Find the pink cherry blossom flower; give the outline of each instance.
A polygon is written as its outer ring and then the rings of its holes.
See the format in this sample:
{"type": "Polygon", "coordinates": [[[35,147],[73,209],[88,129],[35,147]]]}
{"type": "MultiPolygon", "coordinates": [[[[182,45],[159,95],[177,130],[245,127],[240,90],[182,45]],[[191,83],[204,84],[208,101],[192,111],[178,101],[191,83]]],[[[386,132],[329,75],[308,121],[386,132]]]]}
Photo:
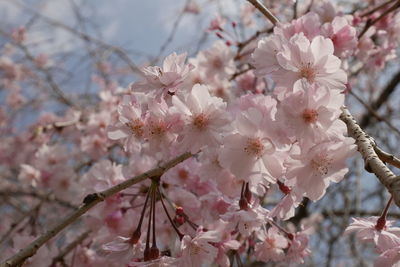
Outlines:
{"type": "Polygon", "coordinates": [[[176,139],[177,135],[175,134],[183,127],[182,122],[180,118],[180,114],[174,113],[171,109],[162,98],[159,102],[155,100],[150,100],[148,104],[148,111],[145,118],[144,133],[144,138],[148,144],[148,148],[146,150],[147,153],[156,155],[161,153],[161,156],[169,155],[170,149],[171,146],[176,139]]]}
{"type": "Polygon", "coordinates": [[[288,171],[286,175],[288,180],[288,186],[293,186],[298,193],[304,193],[305,196],[314,201],[320,199],[324,194],[330,182],[338,182],[343,179],[348,170],[346,167],[345,159],[347,158],[355,152],[354,140],[351,138],[344,138],[341,140],[336,140],[326,141],[307,149],[302,150],[299,154],[292,154],[291,156],[294,161],[291,161],[287,163],[288,171]]]}
{"type": "Polygon", "coordinates": [[[14,41],[18,43],[23,43],[26,39],[26,28],[22,26],[15,29],[14,29],[11,35],[14,41]]]}
{"type": "Polygon", "coordinates": [[[227,79],[211,79],[211,80],[207,82],[209,89],[211,95],[221,98],[226,102],[228,103],[235,97],[234,92],[232,89],[232,83],[227,79]]]}
{"type": "Polygon", "coordinates": [[[334,55],[341,57],[345,57],[349,55],[354,51],[357,45],[358,39],[357,41],[356,29],[349,24],[348,20],[344,17],[335,17],[331,23],[328,23],[323,26],[322,31],[324,36],[329,38],[332,40],[334,47],[334,55]]]}
{"type": "Polygon", "coordinates": [[[262,39],[258,42],[257,47],[252,55],[252,60],[255,67],[255,74],[258,76],[263,76],[271,73],[278,70],[280,66],[275,55],[283,50],[282,46],[282,42],[280,38],[276,35],[271,35],[262,39]]]}
{"type": "Polygon", "coordinates": [[[285,195],[274,208],[270,211],[269,215],[271,218],[276,217],[282,220],[287,220],[295,215],[295,209],[301,202],[303,198],[301,194],[297,194],[296,192],[292,191],[291,192],[285,195]]]}
{"type": "Polygon", "coordinates": [[[311,251],[308,247],[309,237],[307,233],[307,230],[304,231],[293,234],[292,233],[293,237],[289,244],[289,248],[285,257],[284,260],[291,263],[304,263],[304,258],[310,255],[311,251]]]}
{"type": "Polygon", "coordinates": [[[232,201],[226,197],[222,194],[215,192],[211,192],[201,197],[200,200],[202,202],[202,206],[206,206],[211,208],[208,210],[201,209],[201,211],[204,215],[201,217],[203,218],[210,221],[218,219],[220,215],[225,213],[227,212],[229,207],[232,205],[232,201]]]}
{"type": "Polygon", "coordinates": [[[186,99],[182,100],[175,96],[174,95],[172,101],[177,113],[182,114],[185,126],[180,136],[181,141],[179,145],[181,151],[189,151],[196,154],[201,148],[207,145],[215,146],[221,143],[221,135],[229,130],[228,123],[231,121],[228,115],[224,110],[226,105],[221,98],[211,96],[208,90],[207,86],[195,85],[192,89],[191,93],[187,95],[186,99]]]}
{"type": "Polygon", "coordinates": [[[269,182],[275,183],[276,178],[282,171],[282,167],[278,160],[274,155],[276,147],[272,140],[274,140],[273,123],[272,119],[267,117],[263,117],[261,112],[253,107],[237,115],[235,123],[237,133],[230,134],[223,139],[224,146],[221,151],[219,160],[222,166],[228,169],[240,180],[257,183],[264,179],[269,182]]]}
{"type": "Polygon", "coordinates": [[[331,89],[345,89],[345,84],[347,81],[346,73],[340,68],[341,62],[337,57],[333,55],[334,51],[334,47],[332,42],[330,39],[320,36],[316,36],[311,42],[305,37],[303,33],[299,33],[290,38],[289,42],[284,47],[283,51],[278,53],[276,57],[281,68],[271,73],[272,78],[276,81],[279,86],[290,88],[299,80],[304,79],[309,83],[315,83],[326,86],[331,89]]]}
{"type": "Polygon", "coordinates": [[[110,139],[115,140],[124,139],[124,149],[127,151],[136,151],[141,149],[141,142],[143,142],[144,134],[144,124],[145,126],[144,117],[142,114],[142,109],[138,102],[137,98],[133,96],[124,96],[123,101],[118,107],[119,119],[119,123],[114,126],[109,126],[108,136],[110,139]]]}
{"type": "Polygon", "coordinates": [[[397,267],[399,265],[400,261],[400,245],[399,245],[395,247],[387,250],[378,256],[374,263],[374,267],[378,267],[395,266],[397,267]]]}
{"type": "Polygon", "coordinates": [[[218,39],[210,49],[203,51],[198,54],[196,67],[203,71],[205,76],[209,79],[218,79],[229,78],[230,75],[234,74],[236,68],[234,61],[234,54],[228,46],[222,41],[218,39]]]}
{"type": "Polygon", "coordinates": [[[353,222],[345,229],[345,235],[353,232],[357,232],[357,238],[364,242],[373,241],[377,247],[378,251],[382,252],[400,245],[400,228],[391,226],[394,222],[390,220],[387,220],[383,229],[379,230],[376,229],[377,221],[379,217],[370,217],[366,218],[352,218],[353,222]]]}
{"type": "Polygon", "coordinates": [[[83,187],[87,189],[87,193],[97,192],[100,191],[105,190],[116,184],[121,182],[125,180],[122,174],[122,165],[117,165],[108,160],[101,160],[92,166],[90,170],[84,175],[82,179],[82,183],[83,187]]]}
{"type": "Polygon", "coordinates": [[[263,230],[256,232],[258,238],[262,241],[255,244],[255,256],[257,260],[267,262],[271,260],[275,261],[282,260],[285,254],[284,251],[288,246],[288,241],[285,237],[280,234],[280,230],[273,226],[272,226],[266,231],[263,230]]]}
{"type": "Polygon", "coordinates": [[[179,263],[178,267],[184,267],[188,266],[195,267],[199,267],[205,264],[211,264],[216,258],[218,253],[218,249],[209,242],[216,243],[220,241],[221,237],[219,233],[215,231],[203,231],[199,230],[194,238],[187,235],[184,236],[181,242],[181,254],[179,263]]]}
{"type": "Polygon", "coordinates": [[[193,68],[193,65],[185,63],[186,53],[178,55],[174,53],[165,58],[162,68],[155,66],[151,66],[143,68],[143,72],[145,80],[132,84],[131,87],[132,91],[147,92],[153,93],[157,96],[165,95],[169,92],[170,93],[175,93],[181,86],[183,82],[193,68]]]}
{"type": "Polygon", "coordinates": [[[258,230],[265,222],[265,218],[268,214],[268,210],[265,209],[259,205],[249,205],[247,210],[241,209],[240,208],[237,200],[236,203],[230,207],[229,211],[222,215],[221,214],[221,218],[225,221],[229,222],[228,226],[230,229],[239,231],[239,233],[245,237],[249,237],[252,233],[258,230]]]}
{"type": "Polygon", "coordinates": [[[201,206],[201,203],[197,196],[191,192],[187,190],[183,189],[179,187],[168,188],[168,195],[171,200],[176,206],[183,207],[186,213],[191,217],[197,217],[201,206]]]}
{"type": "Polygon", "coordinates": [[[112,259],[117,259],[121,262],[128,263],[132,258],[137,257],[141,257],[143,253],[144,249],[144,245],[140,241],[134,245],[131,241],[131,238],[122,236],[118,236],[112,241],[102,245],[101,249],[103,254],[112,259]]]}
{"type": "Polygon", "coordinates": [[[242,186],[242,182],[239,180],[226,169],[221,166],[219,159],[219,148],[212,148],[202,152],[200,157],[202,164],[199,165],[198,173],[201,180],[207,181],[211,180],[216,183],[216,186],[220,192],[224,195],[235,198],[240,190],[242,186]]]}
{"type": "Polygon", "coordinates": [[[258,78],[255,76],[253,71],[249,71],[237,77],[236,79],[238,87],[241,91],[248,92],[252,92],[256,94],[261,94],[265,88],[265,84],[262,79],[258,78]]]}
{"type": "Polygon", "coordinates": [[[2,74],[0,78],[0,83],[4,83],[6,87],[11,85],[9,84],[11,83],[18,80],[22,78],[22,70],[20,65],[13,62],[10,58],[6,57],[0,57],[0,73],[2,74]]]}
{"type": "Polygon", "coordinates": [[[276,119],[283,124],[288,135],[295,137],[303,148],[326,140],[329,136],[331,127],[337,127],[339,124],[344,126],[344,122],[338,121],[341,112],[340,107],[344,105],[344,95],[337,90],[330,90],[325,87],[319,86],[315,84],[311,85],[304,81],[296,84],[295,91],[287,95],[281,102],[278,108],[276,119]]]}
{"type": "Polygon", "coordinates": [[[19,175],[18,178],[22,183],[25,183],[30,185],[34,187],[36,187],[40,181],[41,176],[41,172],[33,167],[27,164],[22,164],[21,166],[21,170],[19,175]]]}
{"type": "Polygon", "coordinates": [[[311,7],[311,11],[316,13],[319,16],[322,23],[330,22],[334,19],[337,14],[336,8],[332,2],[328,0],[322,0],[315,2],[311,7]]]}
{"type": "Polygon", "coordinates": [[[321,24],[319,16],[313,12],[309,12],[303,16],[289,23],[279,23],[278,26],[274,28],[274,34],[278,35],[282,41],[290,41],[291,37],[301,32],[305,37],[311,41],[317,36],[320,35],[321,28],[321,24]]]}
{"type": "Polygon", "coordinates": [[[240,246],[240,242],[234,239],[236,235],[232,235],[231,232],[228,227],[227,227],[229,223],[222,220],[218,220],[215,224],[212,225],[212,228],[216,230],[218,232],[222,234],[221,240],[217,243],[215,243],[215,245],[218,249],[218,253],[217,257],[215,261],[219,266],[223,267],[227,267],[231,266],[230,263],[229,257],[227,255],[227,251],[230,250],[238,250],[240,246]]]}

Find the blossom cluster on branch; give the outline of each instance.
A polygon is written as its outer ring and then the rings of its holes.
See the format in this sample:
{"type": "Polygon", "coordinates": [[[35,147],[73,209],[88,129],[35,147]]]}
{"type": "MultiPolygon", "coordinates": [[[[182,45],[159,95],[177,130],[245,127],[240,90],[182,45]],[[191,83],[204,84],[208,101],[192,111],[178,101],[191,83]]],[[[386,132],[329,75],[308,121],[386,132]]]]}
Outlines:
{"type": "MultiPolygon", "coordinates": [[[[231,266],[235,262],[239,267],[243,260],[277,263],[281,265],[305,263],[312,252],[309,246],[311,236],[322,219],[318,216],[297,217],[296,211],[302,207],[305,200],[316,202],[323,198],[331,184],[342,182],[349,170],[346,163],[358,150],[353,138],[347,136],[348,129],[340,117],[347,93],[351,91],[350,80],[356,65],[375,71],[383,69],[389,60],[394,58],[400,32],[400,13],[389,13],[371,26],[371,20],[385,13],[385,6],[372,13],[370,18],[356,14],[344,14],[328,1],[315,1],[303,15],[288,22],[279,22],[270,27],[267,36],[247,42],[234,37],[238,25],[233,21],[228,27],[225,18],[218,17],[212,21],[208,31],[215,32],[218,40],[189,59],[186,53],[167,55],[160,66],[146,66],[141,69],[141,78],[125,88],[116,86],[105,79],[108,69],[104,67],[95,79],[101,87],[96,106],[85,107],[69,104],[70,100],[47,75],[52,62],[44,55],[32,56],[24,45],[24,29],[15,30],[0,59],[0,85],[7,91],[6,108],[0,108],[0,129],[6,136],[0,144],[3,173],[17,173],[17,181],[25,187],[54,195],[61,209],[69,209],[89,203],[95,194],[116,186],[131,178],[187,152],[193,155],[161,174],[151,177],[109,197],[86,213],[77,229],[87,230],[79,240],[82,230],[66,235],[65,239],[76,246],[72,260],[76,266],[231,266]],[[22,89],[25,82],[38,81],[35,72],[11,59],[15,52],[10,47],[21,50],[32,59],[30,65],[48,80],[56,97],[68,107],[63,115],[43,114],[25,131],[17,132],[7,126],[7,120],[11,120],[7,107],[15,111],[26,103],[22,89]],[[275,203],[269,203],[273,195],[275,203]]],[[[355,218],[345,233],[358,232],[357,237],[363,242],[375,243],[378,254],[375,266],[389,266],[400,263],[400,231],[386,218],[391,199],[380,217],[355,218]]],[[[0,253],[2,259],[18,257],[18,251],[38,236],[36,223],[49,225],[60,219],[60,212],[49,210],[43,220],[39,220],[8,237],[15,227],[10,219],[5,219],[0,227],[0,233],[10,245],[0,253]]],[[[63,241],[50,240],[25,262],[26,266],[59,266],[62,262],[58,248],[63,241]]],[[[247,5],[241,23],[251,28],[250,16],[256,11],[247,5]]],[[[15,188],[14,181],[5,181],[4,188],[15,188]]],[[[193,12],[195,6],[185,6],[185,12],[193,12]]],[[[43,203],[39,202],[36,213],[43,203]]]]}

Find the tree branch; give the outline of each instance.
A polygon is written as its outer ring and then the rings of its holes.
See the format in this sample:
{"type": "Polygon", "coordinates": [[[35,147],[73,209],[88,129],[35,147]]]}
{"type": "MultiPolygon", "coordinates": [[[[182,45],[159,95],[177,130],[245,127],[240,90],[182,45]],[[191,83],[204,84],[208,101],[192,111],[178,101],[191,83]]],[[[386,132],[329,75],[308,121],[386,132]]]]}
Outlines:
{"type": "MultiPolygon", "coordinates": [[[[395,90],[400,82],[400,72],[398,72],[390,81],[382,92],[378,99],[371,104],[370,106],[372,110],[376,111],[387,101],[389,97],[395,90]]],[[[361,118],[360,123],[360,127],[365,128],[369,123],[372,115],[373,115],[371,111],[369,111],[361,118]]]]}
{"type": "Polygon", "coordinates": [[[250,3],[256,8],[274,25],[275,25],[279,22],[278,18],[276,18],[268,8],[267,8],[257,0],[246,0],[250,3]]]}
{"type": "Polygon", "coordinates": [[[74,205],[68,202],[58,198],[53,194],[44,194],[39,192],[33,191],[14,190],[5,188],[6,189],[0,190],[0,196],[7,196],[11,197],[20,196],[24,197],[24,196],[28,197],[28,196],[40,199],[40,200],[48,202],[54,202],[62,206],[72,209],[78,208],[74,205]]]}
{"type": "Polygon", "coordinates": [[[24,9],[32,13],[40,18],[44,21],[51,25],[61,28],[72,34],[77,36],[83,39],[83,40],[87,40],[92,42],[100,46],[109,50],[117,55],[121,60],[125,62],[132,72],[141,75],[143,75],[142,71],[138,68],[130,58],[126,51],[119,47],[106,43],[101,40],[79,31],[60,22],[44,15],[40,13],[36,10],[28,5],[25,4],[19,1],[11,0],[6,0],[10,3],[14,5],[24,9]]]}
{"type": "Polygon", "coordinates": [[[351,90],[349,94],[356,98],[356,100],[360,102],[368,111],[369,117],[367,118],[368,122],[365,126],[361,126],[363,125],[360,123],[360,127],[362,128],[366,128],[369,123],[370,116],[372,116],[376,118],[378,122],[383,122],[396,133],[400,136],[400,130],[395,127],[388,119],[378,114],[375,109],[374,109],[370,106],[363,100],[353,92],[351,90]]]}
{"type": "Polygon", "coordinates": [[[34,255],[39,248],[69,225],[73,223],[90,209],[107,198],[123,190],[148,178],[156,177],[160,176],[169,169],[189,158],[192,157],[192,153],[187,152],[156,168],[129,179],[106,190],[88,195],[84,198],[82,205],[75,211],[63,219],[27,246],[1,264],[0,267],[9,267],[20,266],[30,257],[34,255]]]}
{"type": "Polygon", "coordinates": [[[58,262],[62,262],[64,261],[64,257],[69,253],[76,247],[86,239],[89,235],[90,231],[86,231],[75,239],[74,241],[69,244],[54,258],[51,265],[49,266],[56,266],[57,261],[58,262]]]}
{"type": "Polygon", "coordinates": [[[372,20],[371,19],[367,20],[366,24],[364,28],[361,32],[358,37],[358,39],[362,39],[360,38],[366,33],[368,29],[391,12],[395,10],[400,7],[400,0],[398,0],[395,4],[385,11],[378,17],[376,19],[372,20]]]}
{"type": "Polygon", "coordinates": [[[349,136],[353,137],[356,141],[356,145],[358,146],[358,150],[361,154],[365,162],[365,166],[366,170],[371,172],[375,174],[379,180],[387,189],[393,197],[395,202],[398,207],[400,207],[400,177],[397,177],[381,160],[376,153],[374,149],[374,145],[371,141],[371,139],[361,128],[347,109],[343,107],[340,118],[347,126],[349,136]]]}
{"type": "Polygon", "coordinates": [[[386,152],[381,149],[377,146],[375,144],[374,149],[375,151],[378,156],[382,161],[387,163],[400,169],[400,159],[399,159],[393,155],[386,152]]]}

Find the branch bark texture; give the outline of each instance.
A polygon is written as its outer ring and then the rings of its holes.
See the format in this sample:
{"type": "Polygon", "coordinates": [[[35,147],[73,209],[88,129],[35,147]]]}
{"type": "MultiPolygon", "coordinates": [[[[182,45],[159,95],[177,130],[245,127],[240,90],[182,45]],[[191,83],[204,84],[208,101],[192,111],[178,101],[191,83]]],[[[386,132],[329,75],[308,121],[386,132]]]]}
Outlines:
{"type": "Polygon", "coordinates": [[[365,133],[357,123],[354,118],[346,108],[343,108],[340,118],[347,126],[348,130],[348,134],[355,139],[358,150],[361,154],[365,162],[365,169],[375,174],[379,180],[387,189],[393,197],[394,201],[399,208],[400,206],[400,177],[396,176],[381,160],[375,151],[373,142],[369,136],[365,133]]]}

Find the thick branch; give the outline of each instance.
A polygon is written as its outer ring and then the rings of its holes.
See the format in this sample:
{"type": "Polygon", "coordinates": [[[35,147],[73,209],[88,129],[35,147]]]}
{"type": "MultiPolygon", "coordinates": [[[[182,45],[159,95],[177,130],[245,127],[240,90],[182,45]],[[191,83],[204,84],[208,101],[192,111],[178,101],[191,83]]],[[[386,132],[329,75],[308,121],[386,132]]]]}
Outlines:
{"type": "Polygon", "coordinates": [[[380,181],[388,190],[393,197],[395,202],[398,207],[400,207],[400,177],[397,177],[380,159],[376,153],[374,149],[374,145],[371,141],[370,137],[364,132],[347,109],[343,108],[343,112],[339,118],[346,123],[349,135],[355,139],[358,150],[361,154],[365,162],[365,168],[375,174],[380,181]]]}
{"type": "Polygon", "coordinates": [[[29,257],[33,256],[40,247],[52,238],[54,237],[66,227],[74,222],[78,219],[90,209],[107,198],[123,190],[148,178],[157,177],[161,176],[164,172],[191,157],[192,153],[185,153],[181,155],[161,166],[134,177],[101,192],[90,194],[85,197],[81,206],[75,211],[63,219],[49,230],[35,240],[16,254],[0,264],[1,267],[21,266],[29,257]]]}

